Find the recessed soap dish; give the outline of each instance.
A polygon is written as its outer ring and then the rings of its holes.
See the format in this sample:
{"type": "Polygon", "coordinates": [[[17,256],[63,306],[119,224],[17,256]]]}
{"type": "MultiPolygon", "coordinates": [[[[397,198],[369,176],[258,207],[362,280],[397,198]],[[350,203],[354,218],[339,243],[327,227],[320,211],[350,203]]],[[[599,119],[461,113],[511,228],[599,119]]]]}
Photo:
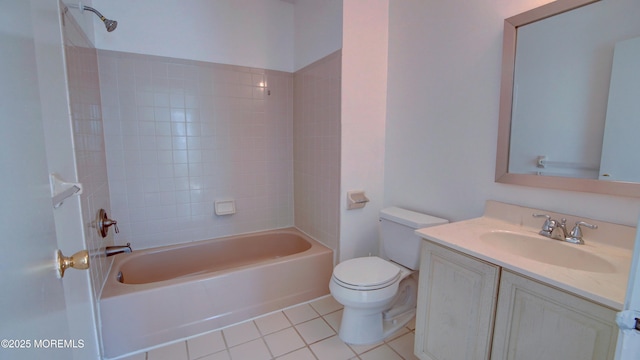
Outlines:
{"type": "Polygon", "coordinates": [[[214,206],[215,210],[215,214],[219,216],[226,215],[231,215],[236,213],[235,200],[231,199],[232,200],[221,200],[215,201],[214,206]]]}

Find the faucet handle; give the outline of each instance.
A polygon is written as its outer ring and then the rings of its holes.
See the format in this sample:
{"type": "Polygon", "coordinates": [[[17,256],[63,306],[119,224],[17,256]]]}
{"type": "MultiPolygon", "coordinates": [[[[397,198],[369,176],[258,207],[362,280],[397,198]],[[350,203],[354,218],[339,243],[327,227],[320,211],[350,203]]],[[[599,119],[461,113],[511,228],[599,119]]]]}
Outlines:
{"type": "Polygon", "coordinates": [[[555,221],[551,219],[550,215],[544,214],[539,214],[535,213],[531,215],[534,217],[545,217],[546,219],[543,225],[542,226],[542,230],[538,233],[541,235],[549,237],[555,226],[554,223],[555,221]]]}
{"type": "Polygon", "coordinates": [[[582,233],[581,226],[583,226],[587,227],[591,229],[596,229],[599,227],[596,225],[587,223],[583,221],[577,221],[573,229],[571,231],[569,235],[570,235],[567,239],[567,241],[578,244],[584,244],[584,242],[582,238],[582,233]]]}
{"type": "Polygon", "coordinates": [[[109,219],[107,214],[104,209],[100,209],[98,214],[97,223],[97,229],[102,238],[106,238],[109,226],[114,226],[115,233],[119,233],[119,230],[117,226],[117,220],[109,219]]]}
{"type": "Polygon", "coordinates": [[[590,224],[583,221],[580,221],[576,222],[576,227],[583,226],[587,227],[591,229],[597,229],[598,227],[598,226],[594,224],[590,224]]]}
{"type": "Polygon", "coordinates": [[[534,213],[531,215],[534,217],[544,217],[548,220],[552,219],[551,218],[549,215],[545,214],[542,214],[534,213]]]}
{"type": "Polygon", "coordinates": [[[119,233],[119,230],[117,224],[117,220],[107,219],[103,221],[103,226],[106,228],[112,226],[114,226],[115,233],[119,233]]]}

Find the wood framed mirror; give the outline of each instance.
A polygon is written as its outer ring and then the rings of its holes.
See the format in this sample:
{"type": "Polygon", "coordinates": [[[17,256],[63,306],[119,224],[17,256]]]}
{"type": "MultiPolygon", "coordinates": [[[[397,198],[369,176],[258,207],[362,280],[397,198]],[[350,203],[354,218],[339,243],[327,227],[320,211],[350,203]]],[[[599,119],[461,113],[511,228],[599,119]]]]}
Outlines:
{"type": "MultiPolygon", "coordinates": [[[[506,19],[504,25],[502,71],[496,169],[495,176],[496,182],[528,186],[607,194],[621,196],[640,197],[640,180],[619,179],[606,173],[600,163],[603,146],[605,120],[608,116],[607,101],[614,92],[608,88],[616,70],[612,68],[614,61],[614,49],[621,43],[637,36],[640,45],[640,25],[635,25],[640,14],[640,5],[632,0],[609,1],[591,0],[559,0],[506,19]],[[617,33],[603,43],[593,44],[591,49],[581,51],[591,53],[598,51],[599,59],[593,61],[606,73],[599,79],[600,87],[596,87],[594,81],[573,87],[583,93],[588,92],[591,97],[577,101],[593,107],[586,110],[576,110],[571,91],[564,89],[560,95],[551,93],[552,89],[538,88],[533,92],[520,82],[521,73],[516,60],[523,62],[529,54],[540,50],[523,52],[521,47],[527,31],[535,27],[547,29],[554,27],[561,30],[568,28],[584,31],[584,27],[572,24],[591,24],[595,22],[592,13],[607,11],[608,21],[616,21],[620,24],[628,22],[634,24],[630,30],[616,28],[617,33]],[[549,143],[568,143],[573,130],[577,133],[589,133],[590,138],[581,140],[583,145],[574,150],[567,147],[559,150],[540,148],[528,152],[525,166],[513,165],[520,154],[514,150],[524,138],[536,140],[543,139],[549,143]],[[571,161],[557,158],[572,152],[581,153],[593,152],[596,159],[571,161]],[[523,126],[514,122],[517,110],[531,115],[533,123],[523,126]],[[550,105],[533,102],[527,107],[527,95],[536,99],[546,97],[556,100],[550,105]],[[571,116],[581,120],[592,116],[591,125],[569,124],[571,116]],[[622,1],[632,6],[630,10],[618,9],[610,10],[605,6],[618,6],[622,1]],[[586,20],[572,19],[581,12],[589,14],[586,20]],[[555,174],[548,170],[547,164],[559,165],[555,174]],[[529,109],[550,110],[540,115],[529,109]],[[546,153],[562,153],[546,159],[546,153]],[[544,122],[551,123],[551,128],[543,127],[544,122]],[[561,167],[579,169],[572,172],[561,167]],[[514,135],[515,130],[519,131],[520,137],[514,135]]],[[[574,72],[574,68],[581,68],[569,55],[561,54],[541,54],[549,59],[558,58],[569,64],[570,70],[560,70],[561,74],[574,72]]],[[[623,161],[640,172],[640,151],[629,150],[623,161]]],[[[640,111],[633,109],[632,117],[638,132],[634,143],[640,144],[640,111]]],[[[637,66],[633,66],[633,74],[624,78],[640,78],[640,61],[637,66]]],[[[540,68],[543,64],[545,57],[539,57],[530,62],[540,68]]],[[[558,75],[542,75],[535,73],[530,76],[536,80],[558,75]]],[[[600,34],[608,31],[589,30],[595,31],[598,36],[582,36],[586,39],[599,38],[600,34]]],[[[586,66],[583,73],[590,75],[596,72],[586,66]]],[[[640,93],[640,84],[631,89],[640,93]]],[[[557,46],[564,51],[567,43],[557,46]]],[[[546,34],[547,38],[562,37],[546,34]]],[[[584,53],[575,58],[584,58],[584,53]]]]}

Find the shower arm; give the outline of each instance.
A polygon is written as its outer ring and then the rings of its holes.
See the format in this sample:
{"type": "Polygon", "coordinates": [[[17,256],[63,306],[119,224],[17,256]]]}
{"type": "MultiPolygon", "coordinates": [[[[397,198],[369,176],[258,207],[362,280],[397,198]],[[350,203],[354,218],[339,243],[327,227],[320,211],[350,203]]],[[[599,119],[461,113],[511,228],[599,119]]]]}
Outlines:
{"type": "Polygon", "coordinates": [[[82,13],[86,10],[92,12],[97,15],[104,24],[108,32],[112,32],[117,26],[117,21],[108,19],[99,12],[99,11],[92,7],[83,5],[82,2],[78,2],[78,4],[76,5],[68,5],[68,7],[77,8],[81,10],[82,13]]]}
{"type": "Polygon", "coordinates": [[[97,10],[96,9],[89,6],[81,5],[80,3],[81,9],[82,11],[86,10],[95,13],[100,19],[100,20],[104,22],[106,19],[106,17],[105,17],[97,10]]]}

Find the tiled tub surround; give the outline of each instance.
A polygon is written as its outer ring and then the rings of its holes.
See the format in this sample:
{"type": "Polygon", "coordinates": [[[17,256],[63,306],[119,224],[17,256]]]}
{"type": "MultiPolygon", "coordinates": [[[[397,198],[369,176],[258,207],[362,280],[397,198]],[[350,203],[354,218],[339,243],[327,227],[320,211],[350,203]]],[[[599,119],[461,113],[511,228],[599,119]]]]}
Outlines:
{"type": "Polygon", "coordinates": [[[99,80],[97,51],[93,47],[71,15],[64,11],[63,30],[68,82],[76,167],[78,180],[83,186],[83,192],[80,196],[84,237],[91,256],[90,274],[93,294],[97,303],[111,262],[104,254],[105,247],[113,244],[113,230],[104,239],[100,236],[93,225],[100,208],[104,208],[110,213],[110,202],[109,185],[107,181],[107,172],[99,80]]]}
{"type": "Polygon", "coordinates": [[[351,346],[344,343],[337,336],[342,315],[342,306],[329,295],[307,303],[303,303],[240,323],[219,330],[153,349],[147,352],[124,357],[121,360],[263,360],[271,359],[288,360],[344,360],[351,359],[374,360],[412,360],[417,359],[413,354],[415,325],[413,321],[382,342],[365,346],[351,346]]]}
{"type": "Polygon", "coordinates": [[[294,73],[294,112],[293,139],[295,226],[337,251],[339,235],[339,223],[341,202],[340,195],[341,89],[341,51],[338,51],[294,73]]]}
{"type": "Polygon", "coordinates": [[[136,251],[130,254],[117,255],[105,285],[100,305],[104,350],[105,356],[109,358],[195,335],[328,294],[328,286],[333,266],[333,251],[295,229],[291,228],[151,249],[136,251]],[[123,274],[124,284],[116,280],[119,271],[123,274]]]}
{"type": "Polygon", "coordinates": [[[269,229],[293,226],[293,75],[289,73],[194,61],[100,50],[98,54],[104,121],[107,163],[113,218],[119,221],[120,234],[116,236],[116,243],[130,241],[135,249],[154,247],[269,229]],[[214,200],[235,198],[237,210],[236,215],[216,217],[213,213],[214,200]]]}

